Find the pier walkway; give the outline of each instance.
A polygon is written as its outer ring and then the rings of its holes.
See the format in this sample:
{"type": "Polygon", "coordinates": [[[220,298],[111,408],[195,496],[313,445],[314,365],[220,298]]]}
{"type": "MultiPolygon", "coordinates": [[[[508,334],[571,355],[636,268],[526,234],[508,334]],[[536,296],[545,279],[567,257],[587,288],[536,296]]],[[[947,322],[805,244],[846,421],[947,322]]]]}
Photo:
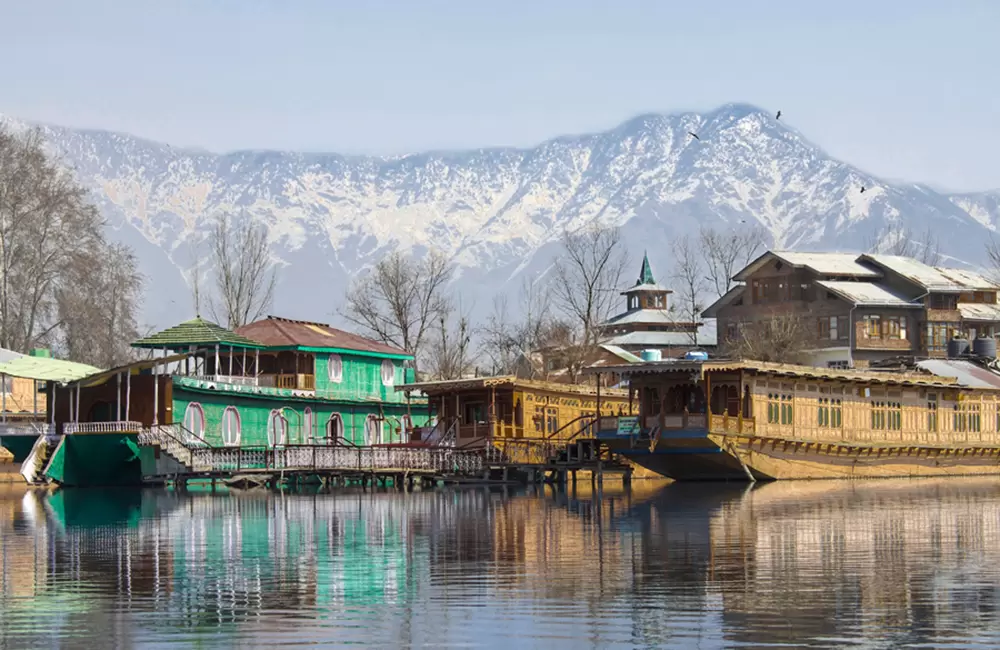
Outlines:
{"type": "Polygon", "coordinates": [[[139,448],[149,450],[143,461],[143,480],[150,483],[185,483],[191,480],[219,480],[229,483],[269,483],[315,476],[326,482],[355,481],[375,483],[392,481],[397,486],[437,482],[497,482],[514,483],[575,481],[577,471],[589,472],[598,481],[607,473],[620,474],[625,481],[631,478],[631,468],[617,461],[595,440],[576,440],[562,444],[548,440],[501,439],[472,448],[443,446],[395,445],[360,446],[348,445],[287,445],[272,447],[215,447],[198,440],[185,440],[184,432],[174,424],[143,430],[138,437],[139,448]]]}

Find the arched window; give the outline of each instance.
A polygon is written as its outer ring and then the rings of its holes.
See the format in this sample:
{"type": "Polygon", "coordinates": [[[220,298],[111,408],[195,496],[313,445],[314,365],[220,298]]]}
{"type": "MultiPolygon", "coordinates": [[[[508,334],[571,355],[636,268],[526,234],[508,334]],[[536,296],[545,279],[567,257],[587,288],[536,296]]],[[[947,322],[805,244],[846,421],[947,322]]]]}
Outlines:
{"type": "Polygon", "coordinates": [[[334,413],[329,418],[326,424],[326,435],[327,443],[332,445],[337,444],[344,438],[344,430],[343,419],[339,413],[334,413]]]}
{"type": "Polygon", "coordinates": [[[268,446],[275,446],[284,445],[286,440],[287,426],[287,421],[280,410],[275,409],[270,412],[267,429],[268,446]]]}
{"type": "Polygon", "coordinates": [[[381,378],[384,386],[394,386],[395,367],[392,361],[388,359],[382,360],[381,369],[381,378]]]}
{"type": "Polygon", "coordinates": [[[205,422],[205,415],[202,406],[198,403],[188,403],[185,411],[183,423],[185,436],[190,443],[204,438],[205,422]]]}
{"type": "Polygon", "coordinates": [[[382,422],[375,414],[371,414],[366,417],[365,424],[365,445],[371,445],[380,444],[382,441],[382,422]]]}
{"type": "Polygon", "coordinates": [[[303,422],[304,434],[303,436],[305,444],[313,444],[313,439],[314,433],[313,429],[314,425],[314,417],[311,408],[305,407],[303,415],[303,422]]]}
{"type": "Polygon", "coordinates": [[[328,358],[327,370],[328,374],[328,380],[332,383],[341,383],[343,379],[343,363],[339,354],[330,354],[328,358]]]}
{"type": "Polygon", "coordinates": [[[230,406],[223,411],[222,426],[222,436],[223,444],[227,446],[239,446],[241,438],[241,420],[237,408],[230,406]]]}

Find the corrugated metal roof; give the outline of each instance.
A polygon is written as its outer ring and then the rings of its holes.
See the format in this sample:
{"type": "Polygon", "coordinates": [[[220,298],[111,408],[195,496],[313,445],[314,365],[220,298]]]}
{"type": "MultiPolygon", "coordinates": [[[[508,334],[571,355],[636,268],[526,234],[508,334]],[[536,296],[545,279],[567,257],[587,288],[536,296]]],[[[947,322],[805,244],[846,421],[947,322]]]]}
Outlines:
{"type": "Polygon", "coordinates": [[[330,349],[342,349],[391,355],[411,356],[408,352],[355,334],[334,328],[326,324],[295,320],[271,316],[251,323],[236,330],[237,334],[259,341],[268,347],[290,347],[330,349]]]}
{"type": "Polygon", "coordinates": [[[604,323],[605,326],[638,323],[662,325],[671,325],[675,324],[679,326],[690,325],[690,323],[675,320],[672,314],[664,310],[652,309],[638,309],[616,315],[604,323]]]}
{"type": "Polygon", "coordinates": [[[961,314],[963,320],[972,321],[1000,322],[1000,304],[970,303],[959,303],[958,308],[961,314]]]}
{"type": "Polygon", "coordinates": [[[884,286],[870,282],[834,281],[817,281],[816,283],[844,299],[856,305],[871,306],[882,306],[916,308],[921,308],[921,304],[912,302],[905,297],[894,292],[884,286]]]}
{"type": "Polygon", "coordinates": [[[98,368],[85,364],[43,357],[22,356],[0,365],[0,374],[41,381],[52,381],[65,384],[101,372],[98,368]]]}
{"type": "Polygon", "coordinates": [[[163,348],[175,350],[181,350],[193,346],[211,346],[218,345],[254,349],[259,349],[263,347],[257,342],[237,334],[217,324],[203,319],[199,316],[134,342],[131,347],[142,348],[163,348]]]}
{"type": "Polygon", "coordinates": [[[24,356],[26,356],[22,354],[5,348],[0,348],[0,363],[5,363],[24,356]]]}
{"type": "Polygon", "coordinates": [[[985,368],[973,362],[962,360],[936,359],[929,359],[916,362],[919,368],[939,377],[947,377],[954,378],[959,384],[971,388],[1000,389],[1000,375],[985,368]]]}
{"type": "Polygon", "coordinates": [[[910,257],[875,254],[868,254],[861,257],[879,266],[899,275],[928,291],[953,292],[980,290],[996,290],[999,286],[978,273],[961,269],[930,266],[910,257]]]}
{"type": "MultiPolygon", "coordinates": [[[[636,331],[611,337],[606,343],[618,346],[641,346],[653,348],[662,347],[695,346],[691,334],[687,332],[670,332],[636,331]]],[[[710,330],[704,329],[698,331],[697,345],[715,346],[717,342],[717,335],[714,328],[710,330]]]]}
{"type": "Polygon", "coordinates": [[[634,362],[640,362],[641,358],[630,352],[620,347],[609,344],[604,344],[599,347],[624,360],[631,363],[634,362]]]}
{"type": "Polygon", "coordinates": [[[821,275],[827,276],[844,277],[875,278],[882,277],[880,272],[858,262],[858,253],[832,253],[810,252],[780,251],[769,251],[762,255],[734,276],[735,280],[744,281],[751,274],[773,259],[778,259],[791,266],[799,268],[807,268],[821,275]]]}

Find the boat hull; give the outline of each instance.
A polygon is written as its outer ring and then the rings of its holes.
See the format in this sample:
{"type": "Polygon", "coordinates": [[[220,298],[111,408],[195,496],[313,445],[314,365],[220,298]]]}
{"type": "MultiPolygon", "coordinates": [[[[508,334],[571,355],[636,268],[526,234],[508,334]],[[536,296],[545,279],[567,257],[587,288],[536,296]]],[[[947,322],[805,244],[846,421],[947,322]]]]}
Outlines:
{"type": "Polygon", "coordinates": [[[53,453],[44,471],[45,478],[64,487],[102,487],[139,486],[142,482],[141,464],[138,456],[137,433],[76,434],[64,436],[53,453]]]}

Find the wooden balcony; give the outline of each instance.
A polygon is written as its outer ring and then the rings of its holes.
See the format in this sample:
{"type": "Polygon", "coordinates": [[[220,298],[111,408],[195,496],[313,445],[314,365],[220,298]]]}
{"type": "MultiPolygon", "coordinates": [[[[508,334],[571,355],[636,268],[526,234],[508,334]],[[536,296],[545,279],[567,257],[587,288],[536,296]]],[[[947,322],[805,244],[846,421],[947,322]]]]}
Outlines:
{"type": "Polygon", "coordinates": [[[269,375],[260,377],[261,385],[270,385],[282,389],[310,391],[315,391],[315,375],[299,374],[279,374],[277,375],[269,375]],[[265,384],[263,380],[270,380],[270,383],[265,384]]]}
{"type": "Polygon", "coordinates": [[[912,341],[893,336],[885,335],[872,335],[867,331],[863,323],[856,323],[855,349],[885,350],[898,351],[910,351],[912,348],[912,341]]]}

